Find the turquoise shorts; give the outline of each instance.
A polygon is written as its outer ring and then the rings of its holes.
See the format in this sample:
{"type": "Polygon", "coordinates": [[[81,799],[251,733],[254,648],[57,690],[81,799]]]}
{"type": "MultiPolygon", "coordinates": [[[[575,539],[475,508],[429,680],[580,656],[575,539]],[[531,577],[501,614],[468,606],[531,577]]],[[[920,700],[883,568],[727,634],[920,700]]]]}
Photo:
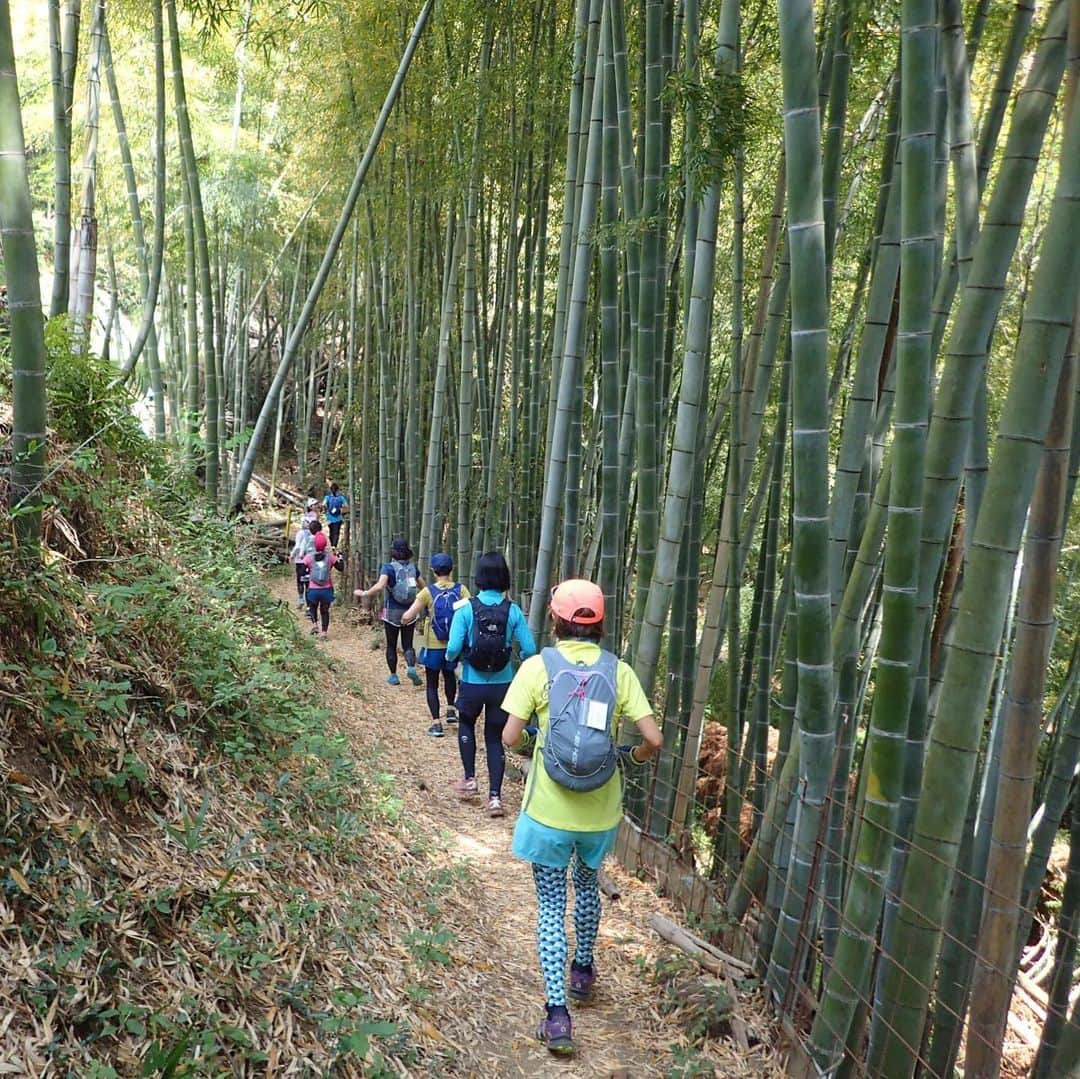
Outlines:
{"type": "Polygon", "coordinates": [[[604,831],[574,831],[550,827],[535,820],[522,811],[518,816],[513,836],[512,851],[517,858],[536,864],[558,868],[567,868],[572,855],[576,853],[579,860],[592,869],[599,869],[604,857],[614,848],[619,826],[604,831]]]}

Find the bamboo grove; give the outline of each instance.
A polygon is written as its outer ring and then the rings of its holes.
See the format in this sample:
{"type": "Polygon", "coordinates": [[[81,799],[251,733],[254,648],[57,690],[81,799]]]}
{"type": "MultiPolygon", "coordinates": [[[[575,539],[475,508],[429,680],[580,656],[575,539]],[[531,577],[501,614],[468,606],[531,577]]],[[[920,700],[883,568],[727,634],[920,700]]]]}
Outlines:
{"type": "Polygon", "coordinates": [[[367,581],[396,534],[410,537],[423,564],[434,550],[450,550],[464,576],[481,551],[503,549],[534,631],[543,631],[548,589],[569,574],[596,578],[610,602],[609,640],[634,666],[663,719],[664,749],[655,771],[629,791],[629,818],[715,887],[726,925],[753,937],[761,980],[823,1074],[996,1076],[1029,943],[1042,942],[1041,1021],[1034,1075],[1070,1075],[1080,1066],[1080,1021],[1073,991],[1080,904],[1080,644],[1077,640],[1073,500],[1080,463],[1076,368],[1080,290],[1080,0],[998,5],[957,0],[778,0],[512,0],[280,5],[48,0],[47,152],[26,157],[15,74],[9,0],[0,0],[0,204],[14,373],[16,522],[31,547],[44,437],[43,348],[31,211],[52,216],[41,259],[56,271],[45,307],[85,348],[95,317],[122,379],[153,391],[153,432],[196,475],[217,512],[241,512],[253,477],[273,488],[288,460],[306,494],[335,479],[352,495],[347,533],[351,574],[367,581]],[[199,43],[228,78],[229,92],[192,101],[184,81],[199,43]],[[134,315],[126,342],[114,330],[122,300],[134,315]],[[222,113],[214,141],[198,109],[222,113]],[[95,280],[112,304],[94,313],[95,280]]]}

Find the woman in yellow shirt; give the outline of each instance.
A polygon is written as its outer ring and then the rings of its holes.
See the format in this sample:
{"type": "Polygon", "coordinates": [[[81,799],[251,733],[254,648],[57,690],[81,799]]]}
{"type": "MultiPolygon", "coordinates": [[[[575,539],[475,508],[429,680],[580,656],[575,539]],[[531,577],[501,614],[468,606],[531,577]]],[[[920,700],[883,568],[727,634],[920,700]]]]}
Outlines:
{"type": "Polygon", "coordinates": [[[402,617],[402,624],[411,625],[427,610],[429,617],[421,644],[418,663],[425,668],[427,702],[432,721],[427,731],[428,735],[441,738],[445,734],[440,718],[439,693],[439,679],[441,673],[446,701],[446,718],[449,725],[458,723],[454,705],[457,694],[456,662],[448,662],[445,657],[453,613],[457,606],[468,601],[470,594],[465,586],[452,580],[453,562],[449,554],[439,552],[432,555],[429,562],[435,581],[420,590],[413,603],[402,617]]]}
{"type": "Polygon", "coordinates": [[[550,607],[557,645],[523,662],[505,697],[504,707],[509,717],[502,736],[505,746],[525,750],[534,737],[525,728],[530,717],[536,715],[535,753],[513,839],[513,854],[532,864],[538,904],[537,943],[546,991],[546,1014],[536,1035],[554,1054],[569,1055],[574,1049],[565,986],[568,950],[565,923],[567,899],[566,870],[572,864],[575,894],[574,915],[576,950],[570,973],[570,996],[579,1001],[589,1000],[596,979],[592,956],[601,914],[597,870],[613,846],[622,814],[621,770],[614,766],[615,748],[628,763],[646,764],[660,748],[661,738],[651,707],[633,670],[597,644],[603,637],[604,600],[602,591],[592,582],[569,579],[553,590],[550,607]],[[572,775],[576,763],[560,755],[586,740],[608,758],[590,774],[572,775]],[[612,737],[624,716],[636,724],[645,743],[634,747],[615,747],[612,737]],[[558,728],[553,736],[551,700],[559,699],[558,728]],[[567,674],[576,685],[569,693],[558,687],[567,674]],[[569,733],[567,724],[583,733],[582,740],[569,733]]]}

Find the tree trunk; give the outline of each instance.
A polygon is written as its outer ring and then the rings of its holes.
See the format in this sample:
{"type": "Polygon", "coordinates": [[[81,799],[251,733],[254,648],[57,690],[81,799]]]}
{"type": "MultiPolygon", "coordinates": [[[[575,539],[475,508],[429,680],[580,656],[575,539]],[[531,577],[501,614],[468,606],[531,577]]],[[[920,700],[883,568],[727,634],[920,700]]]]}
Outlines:
{"type": "Polygon", "coordinates": [[[828,302],[822,198],[822,183],[812,0],[788,0],[779,8],[788,202],[788,239],[791,268],[792,426],[793,436],[793,514],[792,554],[797,617],[799,678],[796,711],[800,749],[800,788],[792,855],[768,977],[769,987],[776,998],[788,997],[788,986],[799,979],[799,925],[814,888],[813,855],[832,768],[835,739],[832,702],[831,596],[828,575],[828,302]]]}
{"type": "Polygon", "coordinates": [[[40,486],[44,479],[46,450],[46,358],[37,257],[22,119],[8,0],[0,0],[0,246],[3,250],[7,277],[12,359],[13,418],[9,505],[14,512],[13,525],[20,559],[32,566],[38,562],[41,512],[40,486]]]}

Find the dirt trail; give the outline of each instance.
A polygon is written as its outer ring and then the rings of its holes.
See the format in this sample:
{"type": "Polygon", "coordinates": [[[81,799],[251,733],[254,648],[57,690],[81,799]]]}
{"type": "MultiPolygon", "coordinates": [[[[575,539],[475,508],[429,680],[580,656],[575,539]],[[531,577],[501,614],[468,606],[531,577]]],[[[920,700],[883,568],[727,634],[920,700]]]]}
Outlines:
{"type": "MultiPolygon", "coordinates": [[[[466,908],[447,902],[439,912],[439,922],[454,932],[454,969],[436,985],[425,1007],[437,1029],[457,1051],[453,1074],[492,1077],[709,1075],[705,1070],[673,1070],[678,1050],[690,1046],[683,1029],[658,1009],[663,991],[648,976],[654,958],[666,949],[646,926],[647,915],[654,911],[677,917],[649,886],[626,875],[609,859],[604,870],[622,894],[616,902],[605,899],[596,956],[599,975],[595,1003],[572,1009],[577,1055],[570,1061],[555,1059],[532,1038],[542,1014],[543,986],[535,955],[535,898],[530,868],[510,855],[510,843],[524,785],[509,758],[504,791],[505,818],[489,819],[483,801],[465,802],[454,796],[449,785],[462,774],[455,733],[439,740],[425,735],[429,720],[423,689],[414,687],[404,678],[404,663],[398,668],[404,684],[388,686],[381,628],[358,623],[356,613],[336,609],[329,639],[317,646],[332,660],[335,684],[346,691],[335,693],[335,712],[354,741],[359,759],[377,758],[380,769],[392,773],[407,814],[432,836],[441,836],[451,857],[467,866],[474,882],[461,887],[476,897],[466,908]]],[[[780,1075],[773,1055],[764,1044],[743,1056],[728,1040],[705,1045],[702,1052],[722,1076],[780,1075]]],[[[291,579],[274,582],[275,594],[295,607],[295,591],[291,579]]],[[[766,1038],[756,1001],[747,1002],[744,1019],[766,1038]]],[[[478,782],[484,790],[487,778],[482,739],[477,762],[478,782]]],[[[306,611],[294,611],[306,626],[306,611]]],[[[572,919],[567,918],[573,953],[572,919]]]]}

